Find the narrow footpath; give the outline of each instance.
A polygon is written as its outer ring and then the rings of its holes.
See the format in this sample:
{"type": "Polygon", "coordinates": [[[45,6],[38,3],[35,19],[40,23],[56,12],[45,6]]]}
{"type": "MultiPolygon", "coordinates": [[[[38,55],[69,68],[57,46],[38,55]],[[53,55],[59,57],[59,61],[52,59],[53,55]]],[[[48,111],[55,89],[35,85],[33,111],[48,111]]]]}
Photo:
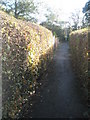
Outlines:
{"type": "Polygon", "coordinates": [[[29,106],[31,105],[29,100],[27,106],[29,107],[24,107],[24,108],[20,117],[29,118],[84,118],[88,117],[86,116],[88,109],[86,102],[87,101],[82,88],[81,89],[80,83],[75,74],[72,67],[71,62],[71,57],[69,49],[69,45],[68,42],[63,42],[58,48],[56,52],[55,53],[53,61],[49,73],[48,71],[47,77],[43,78],[43,82],[46,81],[45,85],[41,88],[40,93],[36,92],[36,94],[41,94],[36,97],[35,100],[36,101],[34,105],[32,105],[32,110],[29,106]]]}

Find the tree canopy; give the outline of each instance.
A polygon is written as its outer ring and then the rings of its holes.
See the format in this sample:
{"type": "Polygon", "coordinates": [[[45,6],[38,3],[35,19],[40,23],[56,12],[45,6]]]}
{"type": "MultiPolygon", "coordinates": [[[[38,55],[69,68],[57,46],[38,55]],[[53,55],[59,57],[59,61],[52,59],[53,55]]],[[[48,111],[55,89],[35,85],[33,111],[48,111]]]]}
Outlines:
{"type": "Polygon", "coordinates": [[[86,13],[89,9],[90,11],[90,0],[85,4],[85,5],[83,9],[83,13],[86,13]]]}
{"type": "Polygon", "coordinates": [[[85,13],[85,18],[88,23],[89,23],[90,19],[90,0],[88,0],[88,1],[85,5],[83,9],[83,13],[85,13]]]}
{"type": "Polygon", "coordinates": [[[32,19],[33,18],[32,15],[33,14],[37,11],[37,7],[34,2],[34,0],[11,0],[13,1],[9,0],[1,0],[0,3],[1,9],[2,9],[8,13],[9,13],[13,14],[15,18],[19,18],[22,17],[28,19],[32,19]]]}
{"type": "Polygon", "coordinates": [[[69,16],[69,20],[68,23],[72,30],[76,30],[80,27],[79,22],[80,24],[80,18],[81,20],[80,16],[80,12],[77,8],[76,10],[72,12],[70,18],[69,16]]]}

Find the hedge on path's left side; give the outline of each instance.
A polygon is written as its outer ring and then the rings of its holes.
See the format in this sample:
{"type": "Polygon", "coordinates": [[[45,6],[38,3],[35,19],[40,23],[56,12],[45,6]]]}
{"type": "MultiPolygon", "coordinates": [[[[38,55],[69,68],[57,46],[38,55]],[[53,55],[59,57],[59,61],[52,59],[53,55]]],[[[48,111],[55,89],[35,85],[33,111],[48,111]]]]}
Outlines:
{"type": "Polygon", "coordinates": [[[53,57],[54,43],[55,45],[56,41],[53,37],[52,32],[45,28],[39,25],[37,25],[33,23],[28,22],[15,19],[14,17],[10,16],[5,13],[1,11],[0,12],[0,22],[2,29],[1,28],[2,38],[2,80],[3,86],[2,84],[3,102],[2,100],[3,106],[3,117],[6,118],[8,117],[15,118],[22,108],[23,104],[27,101],[28,96],[31,96],[34,92],[35,94],[35,87],[37,78],[39,77],[42,71],[44,72],[47,66],[47,63],[49,63],[53,57]]]}

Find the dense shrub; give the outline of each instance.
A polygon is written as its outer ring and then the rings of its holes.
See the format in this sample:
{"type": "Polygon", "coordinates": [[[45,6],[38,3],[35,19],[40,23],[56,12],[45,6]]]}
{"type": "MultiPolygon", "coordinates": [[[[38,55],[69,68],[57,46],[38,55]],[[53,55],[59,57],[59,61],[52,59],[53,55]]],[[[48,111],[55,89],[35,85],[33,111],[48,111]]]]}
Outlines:
{"type": "Polygon", "coordinates": [[[52,31],[55,36],[59,38],[59,41],[63,41],[65,39],[64,30],[65,29],[61,29],[63,28],[59,25],[57,25],[50,23],[46,22],[42,22],[41,25],[52,31]]]}
{"type": "Polygon", "coordinates": [[[21,109],[23,104],[27,101],[28,96],[31,96],[35,91],[36,81],[40,74],[45,71],[47,67],[47,63],[49,63],[53,57],[53,52],[54,48],[55,40],[51,32],[47,29],[39,25],[33,24],[29,22],[18,20],[13,17],[12,17],[1,11],[0,12],[0,18],[2,37],[2,69],[3,97],[3,117],[9,117],[14,118],[18,112],[20,112],[21,109]]]}
{"type": "Polygon", "coordinates": [[[70,46],[72,55],[72,59],[73,67],[74,67],[77,74],[81,81],[82,84],[83,82],[82,86],[83,85],[86,87],[88,83],[88,61],[87,56],[88,58],[87,54],[88,46],[88,29],[83,29],[75,31],[70,34],[70,46]]]}

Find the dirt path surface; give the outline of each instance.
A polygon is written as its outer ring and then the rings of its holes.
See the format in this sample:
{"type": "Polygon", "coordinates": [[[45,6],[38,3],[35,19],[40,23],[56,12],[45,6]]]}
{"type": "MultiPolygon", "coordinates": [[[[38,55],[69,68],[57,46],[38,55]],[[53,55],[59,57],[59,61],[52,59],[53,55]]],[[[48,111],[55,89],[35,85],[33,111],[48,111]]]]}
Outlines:
{"type": "Polygon", "coordinates": [[[28,103],[26,108],[25,106],[22,112],[21,117],[36,118],[85,118],[88,110],[88,108],[86,104],[86,98],[83,93],[83,91],[80,86],[79,80],[76,77],[73,71],[71,64],[70,54],[69,50],[69,46],[67,42],[63,42],[58,48],[54,56],[54,58],[52,62],[51,67],[47,75],[43,80],[46,81],[45,85],[39,90],[42,92],[38,93],[40,92],[35,93],[37,94],[35,98],[35,103],[32,107],[32,109],[30,109],[30,104],[31,106],[30,100],[28,103]]]}

